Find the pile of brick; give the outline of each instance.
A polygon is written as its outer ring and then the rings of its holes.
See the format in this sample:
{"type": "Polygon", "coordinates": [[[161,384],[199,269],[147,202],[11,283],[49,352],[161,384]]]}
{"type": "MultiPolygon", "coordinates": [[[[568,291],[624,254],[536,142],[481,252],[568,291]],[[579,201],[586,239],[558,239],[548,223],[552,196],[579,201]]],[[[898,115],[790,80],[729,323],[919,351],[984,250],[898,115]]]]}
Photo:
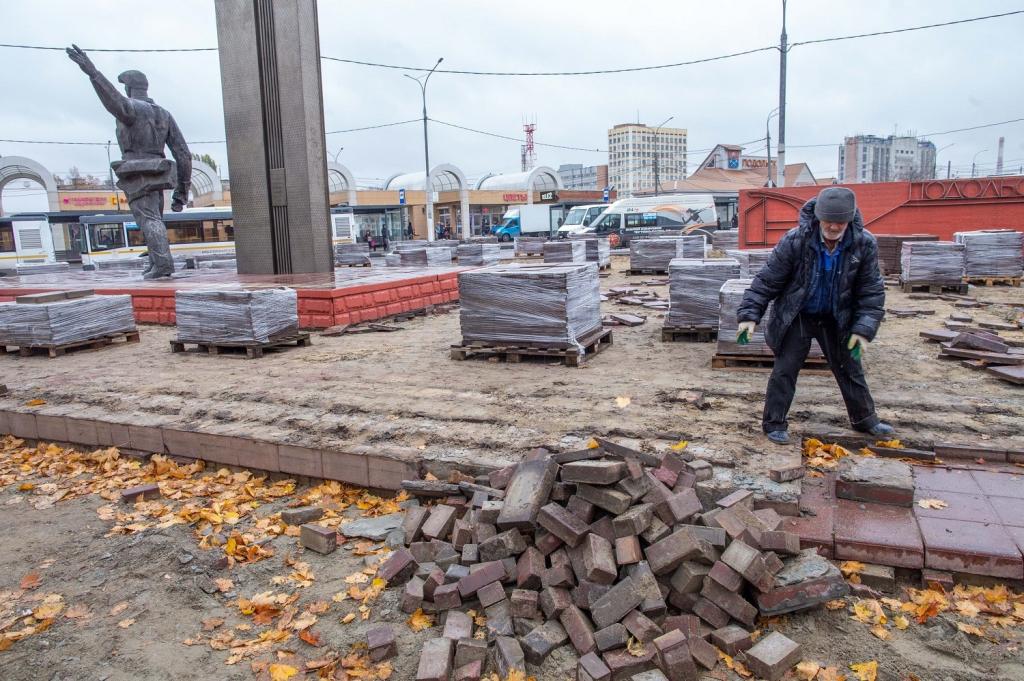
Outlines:
{"type": "Polygon", "coordinates": [[[544,263],[583,263],[587,262],[587,251],[585,243],[581,241],[563,240],[559,241],[550,241],[543,244],[544,263]]]}
{"type": "Polygon", "coordinates": [[[729,280],[737,279],[740,274],[739,264],[735,260],[724,258],[717,259],[675,259],[670,262],[669,271],[670,285],[669,289],[670,307],[666,322],[668,326],[681,327],[707,326],[717,328],[719,323],[719,296],[722,286],[729,280]]]}
{"type": "Polygon", "coordinates": [[[752,491],[736,491],[705,505],[694,486],[713,477],[713,465],[679,450],[657,455],[598,440],[596,448],[553,454],[537,449],[522,462],[468,482],[408,481],[402,484],[410,493],[437,503],[407,508],[403,526],[404,544],[381,563],[379,574],[391,586],[402,586],[401,609],[436,613],[443,621],[443,635],[423,644],[416,681],[476,680],[488,665],[501,676],[539,666],[556,649],[570,644],[578,657],[576,679],[583,681],[622,679],[698,679],[698,666],[711,670],[719,661],[718,649],[740,658],[760,678],[779,680],[802,656],[799,644],[774,631],[753,642],[757,618],[802,610],[845,595],[849,590],[838,569],[812,550],[801,551],[798,535],[779,530],[782,518],[771,508],[754,509],[752,491]],[[469,610],[483,611],[485,639],[475,638],[469,610]]]}
{"type": "Polygon", "coordinates": [[[929,241],[938,241],[938,236],[929,234],[913,234],[909,235],[893,234],[875,234],[877,243],[879,264],[883,274],[899,274],[901,270],[901,262],[902,244],[906,242],[929,241]]]}
{"type": "Polygon", "coordinates": [[[97,339],[108,335],[136,331],[131,295],[93,295],[93,290],[80,290],[31,294],[16,297],[13,303],[0,303],[0,346],[40,346],[61,345],[97,339]]]}
{"type": "Polygon", "coordinates": [[[246,290],[178,290],[175,294],[175,311],[178,340],[182,342],[227,343],[262,343],[294,333],[298,328],[297,293],[293,288],[277,288],[246,290]]]}
{"type": "Polygon", "coordinates": [[[900,280],[905,283],[926,283],[936,285],[960,285],[964,272],[964,245],[946,241],[920,241],[918,242],[903,242],[901,253],[901,273],[900,280]]]}

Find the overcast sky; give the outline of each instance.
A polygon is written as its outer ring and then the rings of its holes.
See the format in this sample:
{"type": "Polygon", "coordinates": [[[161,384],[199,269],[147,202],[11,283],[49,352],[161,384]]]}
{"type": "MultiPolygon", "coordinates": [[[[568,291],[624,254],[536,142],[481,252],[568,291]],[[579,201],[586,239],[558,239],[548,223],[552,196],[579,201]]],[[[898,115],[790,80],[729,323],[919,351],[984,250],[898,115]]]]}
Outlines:
{"type": "MultiPolygon", "coordinates": [[[[430,67],[441,55],[447,68],[505,71],[548,71],[620,68],[689,60],[778,44],[782,1],[750,0],[631,2],[492,2],[441,0],[426,2],[349,2],[320,0],[321,54],[377,62],[430,67]]],[[[788,162],[807,161],[818,178],[837,174],[837,147],[798,148],[803,144],[838,144],[848,134],[931,133],[1024,117],[1022,89],[1024,14],[1010,17],[903,34],[796,47],[789,54],[787,121],[788,162]]],[[[536,141],[605,150],[609,126],[637,120],[654,125],[673,115],[672,124],[689,130],[690,172],[715,143],[738,143],[764,136],[766,115],[778,104],[778,53],[774,50],[711,63],[630,74],[565,77],[501,77],[436,74],[429,83],[428,107],[431,118],[520,138],[524,118],[537,122],[536,141]]],[[[131,1],[0,0],[0,42],[114,48],[210,47],[217,43],[213,0],[131,1]]],[[[0,138],[102,142],[113,137],[113,119],[102,109],[83,73],[60,52],[0,48],[0,138]]],[[[149,75],[151,97],[172,112],[189,141],[224,139],[218,57],[215,52],[158,54],[92,53],[95,63],[112,81],[120,71],[134,67],[149,75]]],[[[869,0],[842,2],[789,0],[787,29],[791,42],[934,23],[1020,9],[1020,0],[869,0]]],[[[420,117],[420,90],[399,71],[323,61],[325,125],[331,131],[420,117]]],[[[378,178],[423,168],[422,127],[416,123],[379,130],[328,135],[328,151],[360,178],[378,178]]],[[[456,164],[469,176],[520,169],[520,144],[430,124],[431,160],[456,164]]],[[[981,169],[994,169],[998,136],[1006,136],[1005,158],[1009,167],[1024,165],[1024,122],[934,137],[942,173],[950,160],[955,174],[968,175],[975,155],[981,169]]],[[[59,175],[72,166],[93,174],[106,174],[105,148],[0,143],[0,155],[28,155],[59,175]]],[[[45,209],[45,198],[19,180],[7,186],[3,206],[11,211],[45,209]]],[[[537,147],[539,164],[607,163],[607,154],[537,147]]],[[[192,150],[211,154],[224,168],[227,160],[224,144],[202,144],[192,150]]],[[[763,154],[764,141],[749,144],[747,153],[763,154]]]]}

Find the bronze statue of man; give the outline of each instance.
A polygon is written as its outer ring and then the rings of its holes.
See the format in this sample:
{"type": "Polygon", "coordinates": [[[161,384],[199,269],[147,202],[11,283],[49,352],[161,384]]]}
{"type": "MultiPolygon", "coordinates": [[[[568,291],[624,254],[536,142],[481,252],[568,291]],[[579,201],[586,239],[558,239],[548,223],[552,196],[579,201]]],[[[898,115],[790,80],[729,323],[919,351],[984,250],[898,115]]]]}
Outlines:
{"type": "Polygon", "coordinates": [[[117,186],[125,192],[132,212],[144,236],[149,258],[149,265],[143,278],[152,279],[171,276],[174,270],[165,224],[162,219],[164,190],[174,188],[171,210],[180,212],[187,200],[191,179],[191,157],[186,141],[171,114],[148,98],[148,80],[144,74],[135,70],[124,71],[117,80],[125,86],[127,97],[123,96],[96,68],[84,51],[74,45],[66,50],[69,58],[76,63],[89,78],[102,104],[117,119],[116,134],[123,160],[111,163],[111,167],[118,178],[117,186]],[[165,158],[164,145],[170,148],[174,161],[165,158]]]}

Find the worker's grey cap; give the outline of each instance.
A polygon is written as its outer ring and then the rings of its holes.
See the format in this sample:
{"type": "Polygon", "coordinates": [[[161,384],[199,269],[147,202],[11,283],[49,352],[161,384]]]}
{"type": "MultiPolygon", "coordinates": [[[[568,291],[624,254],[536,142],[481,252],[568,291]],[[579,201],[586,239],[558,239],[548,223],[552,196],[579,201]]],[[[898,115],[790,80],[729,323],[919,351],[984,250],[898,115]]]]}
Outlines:
{"type": "Polygon", "coordinates": [[[821,221],[843,223],[851,223],[854,219],[857,208],[855,195],[853,191],[845,187],[829,187],[820,192],[816,201],[814,211],[816,217],[821,221]]]}

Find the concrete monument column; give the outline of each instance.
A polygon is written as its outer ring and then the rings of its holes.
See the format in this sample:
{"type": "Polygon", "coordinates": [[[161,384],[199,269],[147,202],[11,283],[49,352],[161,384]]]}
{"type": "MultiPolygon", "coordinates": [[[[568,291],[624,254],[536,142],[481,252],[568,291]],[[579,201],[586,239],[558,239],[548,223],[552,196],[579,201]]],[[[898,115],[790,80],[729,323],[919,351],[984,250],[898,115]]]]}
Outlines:
{"type": "Polygon", "coordinates": [[[333,265],[323,112],[317,9],[315,0],[217,0],[215,5],[238,269],[242,274],[283,274],[333,271],[333,265]]]}

